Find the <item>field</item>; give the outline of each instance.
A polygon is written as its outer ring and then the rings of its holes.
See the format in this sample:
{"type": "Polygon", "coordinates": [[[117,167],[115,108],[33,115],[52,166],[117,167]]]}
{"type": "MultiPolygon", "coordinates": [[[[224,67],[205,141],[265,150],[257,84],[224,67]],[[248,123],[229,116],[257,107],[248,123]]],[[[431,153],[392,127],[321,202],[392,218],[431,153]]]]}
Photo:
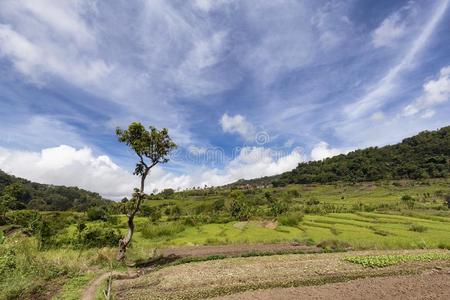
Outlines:
{"type": "MultiPolygon", "coordinates": [[[[238,291],[308,285],[335,281],[339,277],[351,279],[368,276],[382,276],[415,273],[417,265],[420,270],[430,269],[435,261],[447,266],[450,243],[450,214],[446,200],[450,192],[450,179],[435,179],[423,181],[388,181],[352,184],[306,185],[292,185],[280,188],[240,189],[203,189],[149,197],[144,204],[143,213],[136,218],[136,233],[127,257],[128,272],[142,274],[136,279],[115,281],[113,291],[118,298],[139,298],[135,291],[139,290],[140,295],[158,295],[167,298],[163,291],[169,290],[182,296],[189,292],[191,298],[230,294],[231,289],[238,291]],[[297,263],[304,267],[304,261],[310,258],[317,262],[326,258],[333,269],[330,276],[322,274],[311,282],[298,274],[297,263]],[[160,254],[169,255],[177,252],[177,257],[171,260],[166,267],[157,267],[157,273],[148,265],[160,254]],[[217,271],[231,267],[228,279],[215,278],[217,271]],[[386,268],[369,270],[363,264],[388,264],[386,268]],[[405,249],[418,256],[418,260],[395,256],[408,254],[405,249]],[[155,286],[153,282],[158,275],[166,279],[155,286]],[[273,274],[263,268],[279,268],[280,273],[273,274]],[[373,255],[366,258],[354,258],[355,264],[350,261],[355,255],[373,255]],[[213,288],[204,289],[205,280],[214,280],[207,285],[213,288]],[[340,252],[331,254],[302,254],[300,253],[340,252]],[[181,276],[190,272],[199,272],[197,276],[181,276]],[[387,258],[379,257],[387,253],[394,256],[387,258]],[[293,281],[280,280],[286,276],[293,281]],[[393,261],[401,264],[388,265],[393,261]],[[168,287],[176,283],[179,287],[168,287]],[[264,277],[269,272],[270,278],[264,277]]],[[[48,247],[42,247],[39,235],[31,235],[32,227],[9,224],[2,227],[0,251],[0,299],[24,298],[79,299],[93,278],[110,271],[123,272],[127,270],[126,266],[115,262],[115,238],[126,232],[126,216],[112,213],[94,220],[88,213],[62,212],[43,212],[41,216],[58,225],[58,231],[47,241],[48,247]]],[[[326,271],[328,267],[313,265],[313,269],[326,271]]],[[[19,214],[13,214],[17,220],[22,220],[19,214]]],[[[95,285],[96,295],[102,295],[95,285]]]]}
{"type": "MultiPolygon", "coordinates": [[[[114,286],[115,295],[117,299],[200,299],[227,295],[241,292],[265,289],[287,288],[325,284],[326,283],[343,282],[359,278],[380,277],[413,274],[419,274],[436,266],[446,271],[450,266],[449,251],[433,252],[436,259],[417,263],[406,263],[389,266],[382,268],[368,268],[361,265],[349,262],[344,259],[350,256],[359,256],[376,255],[388,253],[392,255],[403,256],[420,255],[424,256],[430,251],[416,250],[401,251],[369,251],[345,253],[274,255],[276,256],[241,258],[232,258],[221,260],[202,262],[166,267],[134,280],[117,281],[114,286]]],[[[449,275],[443,272],[443,277],[448,279],[449,275]]],[[[233,299],[240,299],[239,293],[233,299]]],[[[446,287],[450,287],[448,281],[446,287]]],[[[450,292],[447,288],[446,293],[450,292]]]]}

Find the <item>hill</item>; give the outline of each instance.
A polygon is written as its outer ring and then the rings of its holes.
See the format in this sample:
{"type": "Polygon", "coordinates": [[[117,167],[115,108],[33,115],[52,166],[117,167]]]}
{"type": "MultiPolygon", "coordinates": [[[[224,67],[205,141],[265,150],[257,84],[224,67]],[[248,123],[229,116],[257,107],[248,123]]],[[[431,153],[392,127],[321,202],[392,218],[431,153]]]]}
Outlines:
{"type": "Polygon", "coordinates": [[[330,183],[339,181],[352,182],[374,181],[384,179],[390,180],[395,179],[412,179],[441,178],[450,175],[450,125],[435,131],[424,131],[415,136],[404,139],[401,143],[380,147],[372,147],[336,156],[319,161],[301,163],[293,170],[279,175],[249,180],[239,180],[230,186],[253,185],[263,185],[272,183],[275,187],[295,183],[330,183]]]}
{"type": "Polygon", "coordinates": [[[0,170],[0,206],[9,209],[27,209],[63,211],[68,210],[84,211],[90,207],[106,205],[112,201],[102,198],[99,194],[81,189],[77,187],[73,187],[57,186],[32,182],[27,180],[10,175],[0,170]]]}

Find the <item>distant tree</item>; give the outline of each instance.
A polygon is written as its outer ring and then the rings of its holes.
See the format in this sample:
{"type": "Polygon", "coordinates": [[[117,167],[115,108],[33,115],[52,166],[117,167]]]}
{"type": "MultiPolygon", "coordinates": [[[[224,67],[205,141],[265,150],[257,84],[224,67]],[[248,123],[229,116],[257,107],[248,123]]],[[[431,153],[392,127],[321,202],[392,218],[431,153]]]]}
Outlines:
{"type": "Polygon", "coordinates": [[[174,194],[175,191],[173,190],[175,189],[169,188],[165,189],[161,192],[161,194],[165,199],[167,199],[174,194]]]}
{"type": "Polygon", "coordinates": [[[159,130],[151,126],[148,131],[141,123],[135,122],[129,125],[128,129],[124,130],[117,128],[116,131],[119,141],[126,144],[135,152],[139,159],[135,168],[134,175],[140,176],[140,188],[136,188],[130,201],[129,210],[127,214],[128,218],[127,224],[128,226],[128,231],[126,236],[120,239],[119,244],[119,250],[117,256],[117,260],[124,260],[127,249],[132,239],[134,231],[134,218],[140,208],[141,204],[145,197],[144,189],[145,185],[145,181],[151,169],[158,164],[169,162],[168,156],[171,150],[175,149],[176,145],[171,139],[168,134],[168,129],[159,130]]]}
{"type": "Polygon", "coordinates": [[[107,215],[106,211],[102,208],[94,207],[87,210],[87,217],[89,221],[93,221],[100,220],[106,221],[107,219],[107,215]]]}

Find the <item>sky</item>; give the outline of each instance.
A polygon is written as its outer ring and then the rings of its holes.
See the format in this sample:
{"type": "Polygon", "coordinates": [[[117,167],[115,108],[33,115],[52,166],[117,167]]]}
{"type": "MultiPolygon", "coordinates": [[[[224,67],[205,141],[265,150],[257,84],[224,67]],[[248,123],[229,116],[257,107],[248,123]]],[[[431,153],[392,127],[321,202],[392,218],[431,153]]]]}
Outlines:
{"type": "Polygon", "coordinates": [[[238,180],[278,174],[293,169],[301,162],[321,159],[360,148],[396,143],[423,130],[434,130],[450,124],[450,0],[423,1],[359,0],[340,1],[248,0],[127,0],[107,1],[85,0],[1,0],[0,6],[0,169],[14,175],[38,182],[82,187],[114,200],[128,195],[139,181],[132,173],[137,157],[115,137],[115,127],[126,128],[132,121],[167,129],[178,148],[171,156],[169,163],[154,167],[146,186],[148,192],[169,188],[182,189],[197,186],[217,186],[238,180]]]}

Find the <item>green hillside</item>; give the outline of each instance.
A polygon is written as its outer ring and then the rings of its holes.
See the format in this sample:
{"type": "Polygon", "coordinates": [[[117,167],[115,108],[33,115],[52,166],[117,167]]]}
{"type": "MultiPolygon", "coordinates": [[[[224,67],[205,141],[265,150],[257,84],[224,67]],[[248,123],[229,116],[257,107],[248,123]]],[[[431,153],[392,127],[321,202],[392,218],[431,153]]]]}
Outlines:
{"type": "Polygon", "coordinates": [[[50,210],[60,211],[71,210],[83,211],[90,207],[97,206],[103,206],[111,201],[104,199],[97,193],[91,192],[75,187],[69,187],[35,183],[27,180],[10,175],[0,170],[0,208],[9,209],[21,209],[50,210]]]}
{"type": "Polygon", "coordinates": [[[413,179],[442,178],[450,175],[450,125],[435,131],[424,131],[415,136],[405,139],[400,143],[383,147],[372,147],[328,158],[322,161],[313,161],[299,164],[294,170],[277,176],[248,180],[240,180],[232,185],[239,185],[248,184],[252,185],[267,184],[273,183],[276,187],[294,183],[330,183],[339,181],[352,182],[374,181],[384,179],[390,180],[394,179],[413,179]]]}

